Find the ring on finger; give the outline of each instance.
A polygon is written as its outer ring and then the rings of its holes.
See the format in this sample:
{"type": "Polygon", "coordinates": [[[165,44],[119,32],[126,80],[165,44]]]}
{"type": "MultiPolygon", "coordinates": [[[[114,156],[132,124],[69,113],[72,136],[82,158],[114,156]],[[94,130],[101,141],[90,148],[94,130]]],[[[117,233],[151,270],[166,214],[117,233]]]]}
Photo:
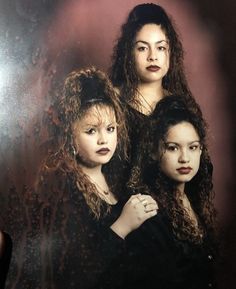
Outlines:
{"type": "Polygon", "coordinates": [[[149,203],[148,202],[146,199],[142,201],[143,206],[145,206],[149,203]]]}

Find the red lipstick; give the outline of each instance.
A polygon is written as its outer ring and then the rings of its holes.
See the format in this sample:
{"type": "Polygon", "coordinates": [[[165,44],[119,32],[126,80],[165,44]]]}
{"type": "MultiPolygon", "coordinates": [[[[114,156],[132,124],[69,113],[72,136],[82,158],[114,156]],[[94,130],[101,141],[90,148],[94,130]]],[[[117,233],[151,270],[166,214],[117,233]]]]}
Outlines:
{"type": "Polygon", "coordinates": [[[95,152],[101,155],[105,155],[111,151],[107,148],[102,148],[97,151],[95,152]]]}
{"type": "Polygon", "coordinates": [[[176,170],[181,174],[189,174],[192,170],[192,168],[190,167],[181,167],[176,170]]]}
{"type": "Polygon", "coordinates": [[[145,68],[147,69],[147,70],[152,72],[156,72],[160,70],[160,67],[155,65],[151,65],[145,68]]]}

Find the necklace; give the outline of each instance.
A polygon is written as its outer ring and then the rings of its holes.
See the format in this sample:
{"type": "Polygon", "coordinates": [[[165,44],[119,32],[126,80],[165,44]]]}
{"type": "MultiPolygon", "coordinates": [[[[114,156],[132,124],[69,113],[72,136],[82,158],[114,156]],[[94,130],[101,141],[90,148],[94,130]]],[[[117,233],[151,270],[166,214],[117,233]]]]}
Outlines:
{"type": "Polygon", "coordinates": [[[98,192],[103,194],[107,196],[111,193],[108,187],[108,190],[104,190],[95,180],[94,182],[94,178],[93,180],[89,175],[88,177],[93,184],[94,184],[98,191],[98,192]]]}
{"type": "Polygon", "coordinates": [[[99,191],[100,191],[106,195],[107,196],[111,193],[109,189],[108,190],[104,190],[100,185],[97,184],[99,183],[97,183],[93,181],[93,182],[97,188],[98,190],[99,191]]]}

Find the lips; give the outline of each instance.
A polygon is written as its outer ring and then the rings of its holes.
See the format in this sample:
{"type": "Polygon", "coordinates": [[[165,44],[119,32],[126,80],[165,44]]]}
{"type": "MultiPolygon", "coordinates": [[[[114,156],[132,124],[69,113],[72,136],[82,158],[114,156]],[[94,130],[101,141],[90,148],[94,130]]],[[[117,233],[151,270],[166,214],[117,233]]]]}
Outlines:
{"type": "Polygon", "coordinates": [[[155,65],[151,65],[151,66],[146,67],[147,70],[152,72],[156,72],[160,70],[160,67],[155,65]]]}
{"type": "Polygon", "coordinates": [[[190,167],[180,167],[182,168],[178,168],[177,171],[181,174],[189,174],[192,170],[192,168],[190,167]]]}
{"type": "Polygon", "coordinates": [[[101,155],[105,155],[111,151],[107,148],[102,148],[97,151],[96,152],[96,153],[101,155]]]}

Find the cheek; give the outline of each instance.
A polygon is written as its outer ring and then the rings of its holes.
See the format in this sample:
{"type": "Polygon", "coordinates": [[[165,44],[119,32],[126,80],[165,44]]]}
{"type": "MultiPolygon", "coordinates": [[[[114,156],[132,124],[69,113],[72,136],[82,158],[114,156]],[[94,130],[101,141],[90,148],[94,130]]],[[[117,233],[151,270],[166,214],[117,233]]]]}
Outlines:
{"type": "Polygon", "coordinates": [[[194,159],[194,162],[195,166],[194,164],[195,170],[197,172],[200,166],[200,154],[197,154],[194,159]]]}
{"type": "Polygon", "coordinates": [[[93,140],[87,140],[87,139],[80,136],[77,136],[75,139],[75,144],[78,150],[82,149],[86,148],[85,149],[91,145],[92,141],[93,140]]]}
{"type": "Polygon", "coordinates": [[[160,163],[161,170],[165,172],[169,170],[171,170],[172,164],[173,166],[173,161],[171,159],[164,155],[161,160],[160,163]]]}
{"type": "Polygon", "coordinates": [[[170,64],[170,60],[169,53],[166,53],[163,58],[164,64],[165,62],[166,70],[168,71],[170,64]]]}
{"type": "Polygon", "coordinates": [[[197,169],[199,169],[200,165],[200,154],[197,158],[196,163],[197,161],[197,169]]]}
{"type": "Polygon", "coordinates": [[[134,59],[135,67],[137,68],[141,67],[143,63],[145,58],[144,53],[140,54],[141,53],[135,53],[134,55],[134,59]]]}
{"type": "Polygon", "coordinates": [[[117,135],[116,133],[112,138],[112,142],[115,148],[117,145],[117,140],[118,142],[117,135]]]}

